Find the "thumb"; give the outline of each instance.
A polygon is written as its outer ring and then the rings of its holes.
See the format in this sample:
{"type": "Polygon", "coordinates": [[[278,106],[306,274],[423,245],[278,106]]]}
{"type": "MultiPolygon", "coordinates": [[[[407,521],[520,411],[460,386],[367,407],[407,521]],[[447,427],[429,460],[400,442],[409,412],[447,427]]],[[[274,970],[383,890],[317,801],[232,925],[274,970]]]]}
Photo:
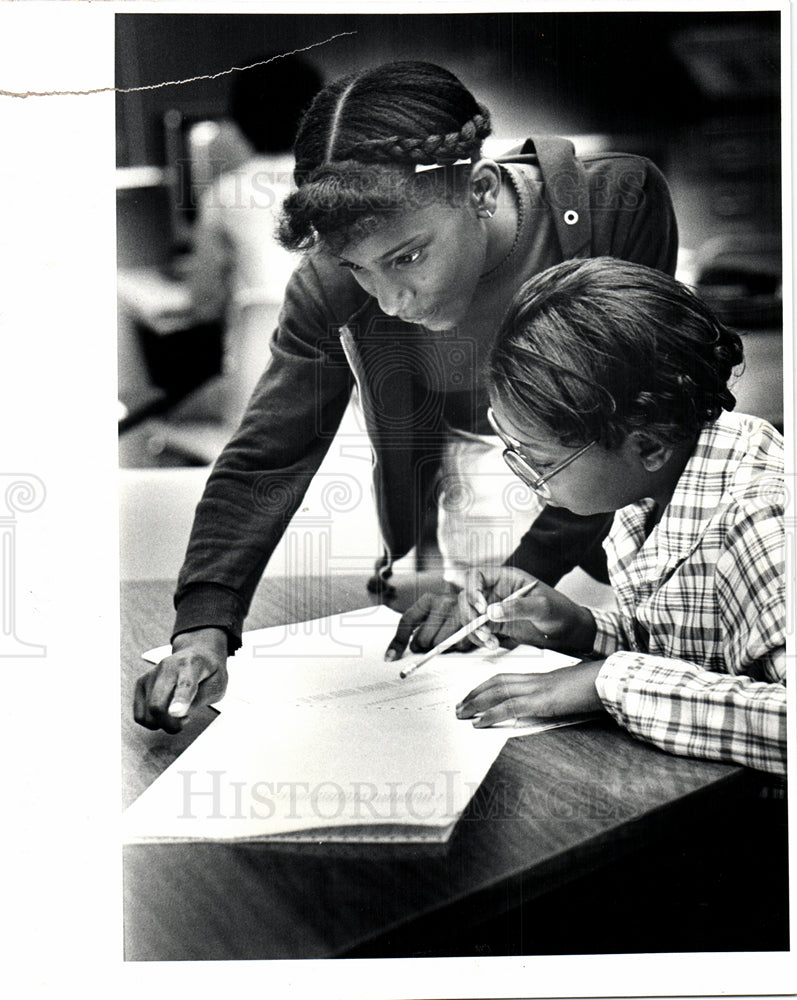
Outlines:
{"type": "Polygon", "coordinates": [[[206,663],[199,664],[193,663],[180,668],[175,685],[168,711],[169,716],[176,718],[185,718],[189,711],[197,695],[199,684],[209,676],[211,671],[206,663]]]}
{"type": "Polygon", "coordinates": [[[506,607],[503,602],[496,602],[489,605],[485,611],[491,621],[498,622],[503,622],[520,619],[531,619],[532,615],[531,602],[521,598],[506,602],[506,607]]]}
{"type": "Polygon", "coordinates": [[[502,604],[499,602],[488,605],[485,613],[488,615],[489,620],[496,622],[500,622],[505,621],[507,616],[503,608],[502,604]]]}

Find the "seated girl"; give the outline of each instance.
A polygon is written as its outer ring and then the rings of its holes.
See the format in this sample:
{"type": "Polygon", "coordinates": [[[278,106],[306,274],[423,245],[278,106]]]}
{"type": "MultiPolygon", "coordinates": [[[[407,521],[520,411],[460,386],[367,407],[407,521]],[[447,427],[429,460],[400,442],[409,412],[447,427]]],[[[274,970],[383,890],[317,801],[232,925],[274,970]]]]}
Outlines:
{"type": "MultiPolygon", "coordinates": [[[[507,604],[501,617],[475,634],[474,640],[493,647],[499,640],[543,646],[582,655],[582,663],[545,674],[500,674],[469,692],[456,711],[479,728],[522,716],[553,716],[604,710],[631,733],[673,753],[733,762],[770,772],[786,772],[786,693],[783,439],[762,419],[730,412],[736,403],[727,382],[743,356],[740,338],[717,321],[706,306],[678,281],[644,266],[603,258],[567,261],[529,280],[516,296],[503,323],[490,364],[491,423],[504,442],[506,463],[540,499],[578,514],[616,512],[604,546],[618,610],[609,612],[582,607],[540,581],[526,597],[507,604]]],[[[424,597],[405,614],[386,658],[400,656],[410,639],[413,650],[424,650],[532,578],[522,571],[507,566],[472,571],[454,614],[443,598],[424,597]]]]}

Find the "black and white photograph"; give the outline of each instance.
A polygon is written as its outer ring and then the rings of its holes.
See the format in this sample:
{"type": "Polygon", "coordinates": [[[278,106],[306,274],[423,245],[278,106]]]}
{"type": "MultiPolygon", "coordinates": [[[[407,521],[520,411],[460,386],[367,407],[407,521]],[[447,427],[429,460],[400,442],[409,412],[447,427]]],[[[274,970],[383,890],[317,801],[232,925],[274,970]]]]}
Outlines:
{"type": "MultiPolygon", "coordinates": [[[[215,992],[246,982],[343,998],[758,995],[794,992],[787,772],[793,749],[795,506],[792,306],[789,5],[505,4],[216,5],[133,3],[5,6],[0,15],[21,41],[0,95],[14,154],[4,169],[10,228],[2,264],[10,295],[2,317],[23,377],[8,369],[1,654],[7,658],[9,698],[31,743],[9,735],[8,758],[18,815],[19,937],[60,935],[64,964],[97,963],[87,980],[132,996],[159,983],[215,992]],[[43,855],[60,919],[27,888],[26,864],[43,855]],[[27,6],[63,8],[33,32],[27,6]],[[102,933],[80,934],[86,911],[102,933]]],[[[48,963],[37,996],[59,990],[48,963]]]]}

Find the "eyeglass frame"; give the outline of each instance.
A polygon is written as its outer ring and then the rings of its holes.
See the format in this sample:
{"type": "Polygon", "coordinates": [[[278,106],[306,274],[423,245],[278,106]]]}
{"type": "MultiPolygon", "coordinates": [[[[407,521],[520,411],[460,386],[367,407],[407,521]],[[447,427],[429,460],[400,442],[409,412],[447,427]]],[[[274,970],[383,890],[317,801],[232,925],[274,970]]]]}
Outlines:
{"type": "Polygon", "coordinates": [[[551,500],[551,492],[548,486],[549,481],[574,462],[597,443],[594,439],[578,449],[552,470],[545,474],[538,473],[521,452],[522,443],[508,435],[498,424],[492,407],[488,407],[487,414],[488,420],[492,428],[505,446],[502,456],[507,465],[514,474],[540,498],[546,500],[551,500]]]}

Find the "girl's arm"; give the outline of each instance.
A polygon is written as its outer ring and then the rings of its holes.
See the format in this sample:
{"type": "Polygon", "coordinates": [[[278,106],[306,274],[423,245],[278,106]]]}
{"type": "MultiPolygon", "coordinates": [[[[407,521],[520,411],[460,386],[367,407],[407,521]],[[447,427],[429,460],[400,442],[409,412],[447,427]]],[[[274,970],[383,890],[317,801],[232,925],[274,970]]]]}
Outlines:
{"type": "MultiPolygon", "coordinates": [[[[719,674],[685,661],[632,652],[622,651],[613,654],[605,661],[595,680],[596,690],[605,709],[629,732],[671,753],[737,763],[767,772],[782,774],[786,771],[786,681],[757,681],[748,676],[719,674]]],[[[785,647],[779,647],[768,654],[767,670],[785,672],[785,647]]]]}
{"type": "MultiPolygon", "coordinates": [[[[272,337],[271,355],[246,411],[242,424],[219,458],[209,478],[195,516],[186,557],[180,573],[175,600],[177,615],[173,635],[212,626],[228,633],[230,654],[240,645],[243,619],[265,566],[322,461],[349,400],[353,378],[333,332],[338,308],[346,315],[354,309],[345,288],[331,287],[312,260],[306,260],[296,271],[289,284],[277,329],[272,337]]],[[[355,284],[341,272],[340,283],[355,284]]]]}
{"type": "Polygon", "coordinates": [[[596,677],[596,688],[606,709],[629,731],[673,753],[734,762],[773,773],[786,772],[786,705],[785,582],[782,483],[773,482],[770,493],[757,486],[755,494],[741,498],[737,506],[729,510],[729,519],[713,577],[726,673],[719,673],[680,659],[626,651],[612,653],[596,677]]]}

